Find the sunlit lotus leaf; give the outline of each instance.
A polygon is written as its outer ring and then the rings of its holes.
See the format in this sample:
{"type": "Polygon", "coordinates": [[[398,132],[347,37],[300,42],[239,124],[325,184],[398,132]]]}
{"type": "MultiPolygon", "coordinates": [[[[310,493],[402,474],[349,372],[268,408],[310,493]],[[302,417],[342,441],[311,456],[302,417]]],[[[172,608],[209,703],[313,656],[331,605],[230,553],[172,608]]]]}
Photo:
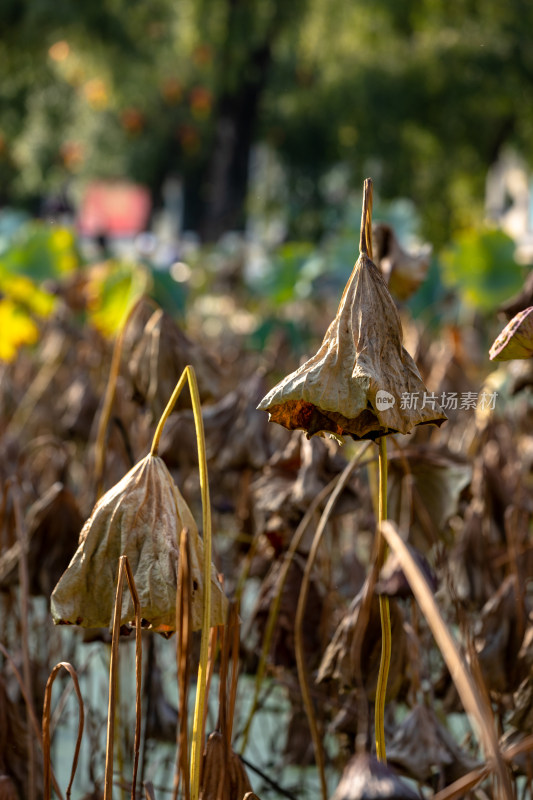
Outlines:
{"type": "Polygon", "coordinates": [[[381,273],[368,256],[362,253],[355,266],[344,292],[335,318],[329,327],[319,350],[315,355],[271,390],[259,405],[259,409],[268,410],[272,420],[290,429],[303,428],[309,436],[327,431],[340,437],[348,435],[355,439],[375,439],[391,433],[408,433],[417,425],[432,423],[440,426],[446,417],[438,404],[431,405],[420,403],[415,409],[402,402],[404,395],[422,397],[427,392],[414,361],[402,345],[402,330],[398,312],[381,273]]]}
{"type": "MultiPolygon", "coordinates": [[[[142,618],[156,631],[167,632],[175,630],[175,613],[180,533],[184,528],[188,531],[189,557],[192,591],[190,598],[192,629],[197,631],[202,625],[204,549],[193,516],[161,458],[149,454],[98,501],[91,516],[81,531],[78,549],[53,591],[51,601],[52,616],[56,624],[75,624],[84,627],[104,627],[110,625],[113,612],[119,557],[126,554],[132,569],[140,601],[142,618]]],[[[227,601],[218,580],[213,564],[211,570],[212,602],[211,625],[224,625],[227,601]]],[[[121,625],[134,618],[133,603],[128,593],[122,602],[121,625]]]]}
{"type": "Polygon", "coordinates": [[[516,314],[505,327],[494,342],[490,350],[489,355],[491,360],[499,361],[529,358],[533,356],[533,306],[531,306],[516,314]]]}

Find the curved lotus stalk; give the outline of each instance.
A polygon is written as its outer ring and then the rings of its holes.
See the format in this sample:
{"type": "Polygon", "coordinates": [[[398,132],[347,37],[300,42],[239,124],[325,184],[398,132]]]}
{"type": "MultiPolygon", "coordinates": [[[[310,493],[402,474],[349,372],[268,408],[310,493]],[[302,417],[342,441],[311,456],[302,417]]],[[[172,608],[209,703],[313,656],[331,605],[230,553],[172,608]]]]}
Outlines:
{"type": "MultiPolygon", "coordinates": [[[[188,529],[192,594],[190,599],[192,630],[202,628],[203,576],[204,547],[192,514],[162,459],[150,453],[99,500],[81,532],[77,551],[52,593],[51,602],[52,615],[56,624],[75,624],[84,627],[108,627],[112,619],[119,557],[126,554],[134,575],[141,606],[141,617],[156,631],[167,633],[175,630],[177,578],[180,534],[183,528],[188,529]]],[[[227,602],[212,564],[211,569],[212,609],[210,625],[223,625],[225,620],[227,602]]],[[[135,618],[132,600],[128,595],[123,601],[121,625],[135,618]]]]}
{"type": "Polygon", "coordinates": [[[517,359],[525,359],[533,356],[533,305],[516,314],[505,327],[494,342],[489,352],[489,356],[491,360],[498,361],[517,359]]]}
{"type": "Polygon", "coordinates": [[[403,336],[399,314],[381,273],[369,256],[371,249],[369,239],[371,198],[367,199],[369,188],[365,184],[360,254],[345,289],[335,318],[329,327],[319,351],[302,366],[285,378],[267,394],[257,408],[270,411],[270,419],[289,429],[303,428],[310,436],[328,431],[339,437],[347,435],[355,439],[375,439],[391,433],[409,433],[415,426],[430,423],[440,425],[447,418],[433,396],[428,393],[414,361],[402,345],[403,336]]]}

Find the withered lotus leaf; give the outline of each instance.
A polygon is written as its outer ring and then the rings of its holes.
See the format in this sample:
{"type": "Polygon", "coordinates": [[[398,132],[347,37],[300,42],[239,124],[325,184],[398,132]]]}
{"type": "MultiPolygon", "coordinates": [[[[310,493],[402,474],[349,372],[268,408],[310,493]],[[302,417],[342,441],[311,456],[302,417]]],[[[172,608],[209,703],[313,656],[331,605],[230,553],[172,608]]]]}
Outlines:
{"type": "Polygon", "coordinates": [[[252,789],[244,764],[236,752],[225,744],[223,736],[220,731],[215,731],[208,736],[204,757],[202,784],[200,794],[200,800],[242,800],[252,789]]]}
{"type": "Polygon", "coordinates": [[[345,768],[341,779],[331,800],[414,800],[419,797],[416,792],[406,783],[400,779],[392,769],[385,764],[377,761],[376,757],[366,753],[361,753],[353,756],[345,768]]]}
{"type": "Polygon", "coordinates": [[[498,361],[529,358],[533,356],[533,305],[516,314],[505,327],[494,342],[489,352],[489,356],[491,360],[498,361]]]}
{"type": "Polygon", "coordinates": [[[355,439],[375,439],[390,433],[408,433],[417,425],[432,423],[439,425],[447,418],[434,397],[430,397],[413,360],[402,344],[403,333],[398,312],[380,271],[365,253],[361,253],[342,296],[336,316],[326,332],[322,345],[315,355],[271,390],[259,405],[259,409],[270,411],[270,419],[290,429],[303,428],[309,436],[327,431],[338,436],[348,435],[355,439]]]}
{"type": "MultiPolygon", "coordinates": [[[[188,529],[190,550],[189,554],[192,591],[191,602],[192,629],[197,631],[202,625],[204,547],[192,514],[162,459],[149,454],[99,500],[81,532],[77,551],[54,589],[51,599],[52,616],[56,624],[75,624],[85,627],[105,627],[110,625],[113,612],[119,556],[126,555],[132,568],[140,601],[142,618],[156,631],[167,632],[175,630],[175,612],[180,532],[184,528],[188,529]]],[[[211,625],[224,624],[227,602],[212,564],[211,569],[212,603],[211,625]]],[[[120,624],[126,623],[134,618],[134,609],[129,593],[124,594],[120,624]]]]}
{"type": "Polygon", "coordinates": [[[426,248],[418,254],[413,255],[405,251],[400,244],[393,228],[385,223],[380,223],[374,227],[373,234],[375,249],[376,264],[380,269],[388,285],[391,294],[400,301],[405,301],[416,291],[426,278],[430,261],[431,250],[426,248]]]}
{"type": "MultiPolygon", "coordinates": [[[[191,341],[172,318],[161,309],[154,311],[145,324],[139,339],[135,342],[134,335],[139,334],[140,324],[146,316],[146,306],[140,306],[132,318],[133,326],[132,331],[125,341],[124,357],[136,394],[151,407],[156,417],[160,416],[163,411],[176,383],[188,363],[194,365],[197,377],[201,399],[216,397],[219,392],[220,376],[215,362],[201,346],[191,341]]],[[[191,407],[187,393],[183,393],[177,401],[177,408],[191,407]]]]}

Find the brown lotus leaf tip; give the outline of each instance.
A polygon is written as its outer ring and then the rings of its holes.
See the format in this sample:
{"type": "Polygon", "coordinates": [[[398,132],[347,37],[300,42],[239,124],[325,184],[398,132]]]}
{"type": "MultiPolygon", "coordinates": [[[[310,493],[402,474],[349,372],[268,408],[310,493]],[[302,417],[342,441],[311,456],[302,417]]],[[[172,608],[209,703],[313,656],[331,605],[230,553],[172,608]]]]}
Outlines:
{"type": "Polygon", "coordinates": [[[415,363],[402,344],[403,335],[398,312],[380,271],[365,253],[361,253],[343,293],[336,316],[328,328],[319,351],[297,370],[286,377],[269,392],[257,408],[269,411],[270,419],[289,429],[303,428],[309,436],[329,432],[339,437],[350,436],[354,439],[376,439],[387,434],[408,433],[417,425],[428,424],[441,425],[447,418],[435,399],[425,387],[415,363]],[[424,402],[427,396],[432,402],[424,402]]]}
{"type": "MultiPolygon", "coordinates": [[[[153,630],[167,633],[176,629],[176,598],[180,534],[183,529],[188,530],[189,558],[192,590],[190,598],[192,630],[202,628],[204,548],[191,512],[162,459],[150,454],[142,460],[99,500],[80,534],[78,547],[68,567],[59,580],[51,596],[51,610],[55,624],[79,624],[87,628],[110,627],[113,614],[119,557],[127,555],[133,573],[141,607],[141,617],[148,622],[153,630]]],[[[211,564],[211,625],[223,625],[226,617],[227,600],[219,583],[215,567],[211,564]]],[[[135,618],[134,608],[129,592],[124,592],[120,621],[122,626],[135,618]]]]}
{"type": "Polygon", "coordinates": [[[496,339],[490,349],[489,354],[490,360],[499,361],[517,359],[525,359],[533,356],[533,305],[516,314],[505,327],[496,339]]]}

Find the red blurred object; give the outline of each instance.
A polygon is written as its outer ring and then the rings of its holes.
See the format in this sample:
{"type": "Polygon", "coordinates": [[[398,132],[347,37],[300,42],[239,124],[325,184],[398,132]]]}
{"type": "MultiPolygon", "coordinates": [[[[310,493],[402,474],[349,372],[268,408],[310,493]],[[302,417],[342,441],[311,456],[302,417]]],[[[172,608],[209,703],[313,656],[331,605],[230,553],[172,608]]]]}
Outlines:
{"type": "Polygon", "coordinates": [[[150,192],[146,187],[125,181],[110,182],[106,181],[94,181],[89,184],[82,201],[78,217],[78,227],[82,236],[96,236],[105,235],[118,237],[123,236],[133,236],[146,229],[151,207],[151,201],[150,192]]]}

